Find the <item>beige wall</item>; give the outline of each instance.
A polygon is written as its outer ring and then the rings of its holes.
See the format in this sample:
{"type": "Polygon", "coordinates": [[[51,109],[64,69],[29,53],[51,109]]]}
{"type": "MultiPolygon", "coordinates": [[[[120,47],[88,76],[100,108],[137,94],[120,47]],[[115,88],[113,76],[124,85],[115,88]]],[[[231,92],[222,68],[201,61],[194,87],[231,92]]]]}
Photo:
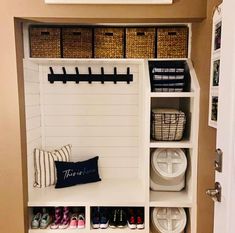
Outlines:
{"type": "MultiPolygon", "coordinates": [[[[0,91],[0,104],[1,108],[0,115],[0,183],[0,232],[7,233],[24,233],[24,220],[23,215],[25,212],[27,195],[23,195],[23,186],[26,191],[26,175],[23,180],[22,175],[26,173],[25,133],[24,112],[23,105],[19,103],[23,102],[22,61],[22,42],[20,39],[21,32],[18,20],[14,31],[14,17],[53,22],[164,22],[181,22],[200,21],[206,17],[206,0],[175,0],[174,6],[120,6],[122,5],[112,6],[108,5],[102,6],[52,6],[44,5],[43,0],[2,0],[0,11],[0,26],[1,30],[0,43],[1,58],[0,67],[0,76],[1,80],[0,91]],[[15,33],[17,37],[15,44],[15,33]],[[17,62],[16,55],[19,57],[17,62]]],[[[204,195],[204,189],[213,183],[212,168],[213,165],[209,158],[210,153],[214,150],[214,143],[215,131],[207,127],[208,88],[209,80],[209,64],[208,60],[210,52],[210,21],[205,20],[201,23],[195,23],[193,29],[194,34],[193,47],[193,58],[199,77],[202,90],[201,105],[200,132],[199,186],[199,208],[204,214],[200,213],[199,218],[199,229],[198,233],[210,233],[212,216],[211,205],[204,195]],[[210,209],[206,209],[209,205],[210,209]]],[[[209,0],[209,10],[213,4],[209,0]]]]}
{"type": "Polygon", "coordinates": [[[205,190],[211,187],[214,187],[214,155],[216,146],[215,144],[216,130],[212,128],[208,127],[208,105],[209,101],[210,69],[211,42],[212,26],[212,21],[213,13],[215,8],[222,0],[208,0],[207,9],[207,18],[200,23],[194,23],[192,28],[193,32],[192,49],[192,60],[198,76],[201,88],[200,113],[199,143],[199,160],[198,169],[199,173],[198,180],[198,233],[213,233],[213,204],[212,200],[205,195],[205,190]]]}

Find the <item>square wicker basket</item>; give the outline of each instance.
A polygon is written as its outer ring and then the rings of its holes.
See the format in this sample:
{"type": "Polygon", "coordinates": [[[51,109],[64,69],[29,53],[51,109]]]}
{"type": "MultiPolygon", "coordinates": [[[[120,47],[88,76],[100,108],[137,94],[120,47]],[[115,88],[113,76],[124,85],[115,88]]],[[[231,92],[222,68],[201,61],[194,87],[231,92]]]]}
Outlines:
{"type": "Polygon", "coordinates": [[[70,27],[72,28],[63,28],[62,31],[62,37],[63,53],[63,57],[66,58],[92,58],[92,28],[70,27]]]}
{"type": "Polygon", "coordinates": [[[188,27],[160,27],[162,28],[157,28],[157,58],[184,58],[188,57],[188,27]]]}
{"type": "Polygon", "coordinates": [[[126,31],[126,58],[154,58],[155,56],[155,28],[127,28],[126,31]]]}
{"type": "Polygon", "coordinates": [[[31,57],[36,58],[60,58],[61,56],[61,30],[60,28],[40,27],[30,27],[29,34],[30,32],[30,52],[31,57]]]}
{"type": "Polygon", "coordinates": [[[151,126],[152,130],[152,137],[154,140],[163,141],[177,141],[182,139],[185,127],[186,121],[186,117],[184,112],[178,110],[172,109],[153,109],[152,112],[152,122],[151,126]]]}
{"type": "Polygon", "coordinates": [[[94,33],[94,48],[95,58],[123,58],[124,56],[124,28],[107,28],[103,27],[105,28],[95,28],[94,33]]]}

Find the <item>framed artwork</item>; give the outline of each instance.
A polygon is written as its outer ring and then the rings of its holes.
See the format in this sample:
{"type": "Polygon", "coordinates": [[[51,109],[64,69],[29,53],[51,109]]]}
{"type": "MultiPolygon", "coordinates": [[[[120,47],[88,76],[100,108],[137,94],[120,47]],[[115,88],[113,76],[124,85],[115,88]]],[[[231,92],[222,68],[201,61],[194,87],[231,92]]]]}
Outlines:
{"type": "Polygon", "coordinates": [[[222,4],[216,8],[216,9],[213,16],[213,22],[212,39],[211,60],[210,84],[209,110],[208,123],[208,125],[212,127],[217,128],[218,111],[219,89],[219,82],[222,77],[220,77],[221,60],[220,59],[221,48],[222,34],[222,4]]]}
{"type": "Polygon", "coordinates": [[[214,31],[214,50],[217,50],[221,48],[221,35],[222,25],[222,21],[219,21],[219,22],[215,24],[214,31]]]}
{"type": "Polygon", "coordinates": [[[218,96],[212,96],[211,115],[211,120],[217,122],[218,114],[218,96]]]}
{"type": "Polygon", "coordinates": [[[213,75],[212,86],[215,87],[219,86],[220,69],[220,59],[217,59],[213,61],[213,75]]]}

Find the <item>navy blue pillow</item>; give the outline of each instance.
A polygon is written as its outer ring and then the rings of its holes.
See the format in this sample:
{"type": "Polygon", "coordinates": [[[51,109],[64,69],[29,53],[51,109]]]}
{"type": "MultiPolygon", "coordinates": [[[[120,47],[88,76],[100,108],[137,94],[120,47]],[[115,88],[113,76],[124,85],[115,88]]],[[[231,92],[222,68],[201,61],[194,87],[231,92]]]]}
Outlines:
{"type": "Polygon", "coordinates": [[[55,161],[56,168],[57,174],[57,182],[55,188],[62,188],[76,185],[77,184],[82,184],[94,182],[101,181],[98,170],[98,156],[97,156],[93,158],[85,161],[77,162],[69,162],[55,161]]]}

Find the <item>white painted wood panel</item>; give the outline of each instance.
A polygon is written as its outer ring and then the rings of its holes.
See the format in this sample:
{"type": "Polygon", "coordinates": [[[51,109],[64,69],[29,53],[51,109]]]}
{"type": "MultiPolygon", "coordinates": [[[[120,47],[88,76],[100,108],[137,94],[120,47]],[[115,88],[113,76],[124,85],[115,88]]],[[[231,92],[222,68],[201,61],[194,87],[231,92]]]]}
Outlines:
{"type": "Polygon", "coordinates": [[[26,109],[26,119],[29,119],[35,117],[39,117],[41,114],[41,110],[39,105],[35,106],[27,106],[26,109]]]}
{"type": "MultiPolygon", "coordinates": [[[[135,158],[131,157],[123,157],[119,156],[121,157],[108,157],[110,158],[104,157],[99,157],[98,164],[99,162],[99,167],[104,168],[119,168],[121,169],[126,168],[124,169],[133,168],[137,168],[138,166],[138,157],[135,158]]],[[[85,157],[79,156],[74,156],[73,159],[74,162],[81,161],[92,158],[99,154],[94,154],[96,155],[83,156],[85,157]]]]}
{"type": "Polygon", "coordinates": [[[52,84],[48,84],[48,82],[47,82],[43,84],[44,92],[46,94],[64,94],[62,95],[71,94],[85,94],[89,93],[94,95],[101,94],[138,94],[138,82],[132,83],[128,85],[125,84],[127,83],[118,83],[114,85],[113,83],[106,83],[102,84],[98,83],[94,83],[89,85],[87,85],[87,83],[80,82],[79,84],[74,85],[74,83],[72,83],[68,82],[65,86],[63,83],[57,82],[56,82],[52,84]]]}
{"type": "Polygon", "coordinates": [[[76,116],[74,115],[83,116],[93,116],[91,115],[102,116],[137,116],[138,114],[138,105],[88,105],[82,106],[82,108],[79,106],[75,107],[72,105],[48,105],[44,106],[44,111],[45,115],[50,116],[52,115],[57,116],[76,116]]]}
{"type": "Polygon", "coordinates": [[[124,147],[138,147],[138,137],[118,137],[114,136],[110,137],[47,137],[46,135],[45,139],[46,143],[46,147],[49,146],[59,147],[62,145],[70,144],[70,143],[75,146],[79,146],[84,147],[82,146],[88,147],[86,146],[94,147],[92,146],[111,147],[119,147],[117,146],[124,147]]]}
{"type": "Polygon", "coordinates": [[[138,135],[138,127],[127,127],[129,126],[123,127],[86,127],[82,126],[80,127],[45,127],[45,134],[49,137],[100,137],[111,137],[115,134],[116,137],[137,137],[138,135]]]}
{"type": "Polygon", "coordinates": [[[33,187],[34,179],[34,173],[33,171],[34,167],[33,158],[33,154],[34,148],[41,148],[42,144],[41,125],[41,120],[40,97],[40,89],[39,74],[39,70],[38,66],[31,62],[24,60],[24,77],[25,105],[26,127],[27,149],[27,156],[28,174],[31,174],[28,178],[28,183],[29,187],[33,187]]]}
{"type": "MultiPolygon", "coordinates": [[[[102,157],[117,157],[121,158],[126,157],[136,157],[136,159],[139,155],[138,147],[112,147],[112,149],[109,148],[111,147],[99,147],[101,146],[95,147],[89,147],[91,146],[86,147],[72,146],[72,153],[74,156],[78,156],[85,157],[89,155],[98,155],[102,157]]],[[[47,146],[47,149],[49,150],[53,150],[56,148],[49,146],[47,146]]]]}
{"type": "Polygon", "coordinates": [[[44,105],[62,105],[60,104],[66,105],[64,104],[73,105],[134,105],[138,104],[138,95],[92,95],[88,94],[74,95],[62,95],[64,94],[56,95],[51,95],[45,94],[44,97],[45,101],[44,105]]]}
{"type": "Polygon", "coordinates": [[[32,83],[39,83],[38,75],[38,71],[31,69],[24,69],[24,78],[25,82],[32,83]]]}
{"type": "Polygon", "coordinates": [[[32,143],[30,142],[37,140],[35,139],[41,138],[41,128],[39,128],[41,127],[30,130],[27,131],[27,143],[32,143]]]}
{"type": "Polygon", "coordinates": [[[62,73],[62,66],[66,68],[67,73],[75,73],[75,66],[79,67],[79,73],[88,74],[88,67],[91,67],[93,73],[101,73],[100,66],[104,67],[104,72],[112,74],[114,71],[114,67],[117,67],[117,73],[126,73],[128,66],[135,79],[130,84],[124,83],[107,83],[103,84],[99,83],[93,83],[91,84],[82,82],[78,84],[70,82],[64,84],[60,82],[56,82],[52,84],[48,82],[49,65],[40,66],[41,74],[40,78],[42,95],[41,99],[43,111],[42,121],[43,127],[43,140],[47,149],[53,149],[69,143],[72,144],[72,160],[75,161],[81,158],[89,158],[94,155],[100,156],[100,171],[104,178],[132,178],[138,176],[139,162],[139,120],[140,106],[139,102],[140,82],[139,65],[113,62],[98,62],[96,60],[76,63],[74,65],[68,64],[51,64],[55,73],[62,73]]]}
{"type": "Polygon", "coordinates": [[[25,93],[28,94],[40,94],[40,88],[38,84],[39,83],[34,83],[26,82],[24,88],[25,86],[25,93]]]}
{"type": "Polygon", "coordinates": [[[102,116],[96,115],[98,116],[45,116],[45,126],[59,126],[57,127],[66,126],[75,126],[73,127],[82,126],[104,126],[102,127],[112,126],[116,127],[123,126],[138,126],[138,117],[136,116],[102,116]]]}
{"type": "Polygon", "coordinates": [[[28,106],[39,106],[40,104],[40,95],[38,94],[26,94],[25,99],[25,105],[28,106]]]}
{"type": "Polygon", "coordinates": [[[41,127],[41,117],[39,116],[35,116],[37,117],[28,118],[26,122],[26,127],[27,131],[30,130],[36,129],[41,127]]]}

